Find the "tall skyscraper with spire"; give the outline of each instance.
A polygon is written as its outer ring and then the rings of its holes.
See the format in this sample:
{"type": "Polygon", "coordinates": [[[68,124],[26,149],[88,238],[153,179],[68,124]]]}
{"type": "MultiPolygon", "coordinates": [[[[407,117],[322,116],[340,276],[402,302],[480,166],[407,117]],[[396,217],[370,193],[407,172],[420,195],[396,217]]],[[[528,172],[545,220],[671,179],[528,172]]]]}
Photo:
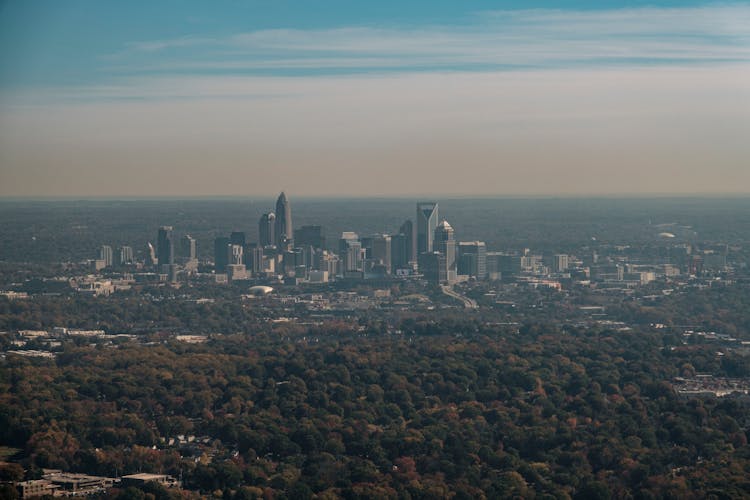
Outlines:
{"type": "Polygon", "coordinates": [[[435,202],[419,202],[417,205],[416,215],[417,223],[417,255],[427,252],[431,252],[435,249],[433,244],[435,231],[438,225],[438,204],[435,202]]]}
{"type": "Polygon", "coordinates": [[[276,203],[275,220],[275,230],[276,244],[279,251],[290,247],[293,237],[293,230],[291,208],[288,199],[283,191],[279,196],[276,203]]]}

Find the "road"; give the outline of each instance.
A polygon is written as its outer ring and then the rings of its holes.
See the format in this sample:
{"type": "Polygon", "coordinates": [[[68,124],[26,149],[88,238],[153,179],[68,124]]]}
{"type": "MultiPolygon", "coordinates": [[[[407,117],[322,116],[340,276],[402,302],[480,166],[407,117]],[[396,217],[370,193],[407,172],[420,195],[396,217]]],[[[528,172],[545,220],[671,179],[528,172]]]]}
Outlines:
{"type": "Polygon", "coordinates": [[[471,299],[460,294],[453,290],[451,286],[447,285],[440,285],[443,293],[463,303],[464,307],[468,309],[477,309],[478,306],[475,300],[471,299]]]}

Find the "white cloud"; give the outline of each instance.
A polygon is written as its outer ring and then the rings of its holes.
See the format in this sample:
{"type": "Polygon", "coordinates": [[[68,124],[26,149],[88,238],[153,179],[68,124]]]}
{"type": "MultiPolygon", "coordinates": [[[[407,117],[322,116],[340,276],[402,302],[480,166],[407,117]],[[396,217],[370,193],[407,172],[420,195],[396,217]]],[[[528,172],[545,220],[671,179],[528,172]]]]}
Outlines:
{"type": "Polygon", "coordinates": [[[475,22],[460,26],[422,26],[413,28],[355,27],[315,30],[274,29],[213,38],[182,38],[174,40],[145,41],[132,44],[129,57],[116,67],[121,71],[198,71],[293,69],[303,70],[341,68],[380,70],[384,69],[441,67],[461,69],[467,65],[543,67],[638,63],[645,60],[667,62],[750,61],[750,5],[719,5],[707,7],[650,8],[592,11],[533,10],[488,12],[476,16],[475,22]],[[144,54],[158,57],[144,61],[144,54]]]}
{"type": "Polygon", "coordinates": [[[249,194],[275,191],[280,184],[298,194],[408,194],[413,193],[498,194],[747,192],[750,125],[750,6],[719,7],[581,12],[537,11],[482,13],[473,24],[461,27],[426,27],[412,30],[370,27],[323,30],[270,30],[219,37],[136,42],[105,64],[118,69],[117,77],[103,83],[67,88],[30,89],[18,94],[3,93],[0,114],[0,195],[70,194],[131,195],[249,194]],[[293,77],[280,76],[287,68],[300,71],[293,77]],[[265,76],[244,75],[243,70],[260,70],[265,76]],[[347,75],[335,74],[339,67],[353,70],[347,75]]]}

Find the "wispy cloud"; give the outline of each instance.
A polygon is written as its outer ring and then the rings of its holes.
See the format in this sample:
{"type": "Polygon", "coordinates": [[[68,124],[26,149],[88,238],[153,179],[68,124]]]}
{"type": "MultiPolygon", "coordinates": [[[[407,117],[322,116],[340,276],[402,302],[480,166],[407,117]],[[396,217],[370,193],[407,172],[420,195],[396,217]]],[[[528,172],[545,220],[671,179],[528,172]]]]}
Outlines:
{"type": "Polygon", "coordinates": [[[750,5],[719,5],[714,6],[683,8],[642,8],[596,11],[531,10],[483,12],[476,15],[471,23],[458,26],[424,26],[412,28],[374,27],[348,27],[319,30],[281,29],[256,31],[212,38],[203,37],[133,42],[107,67],[122,72],[274,72],[293,71],[330,73],[343,70],[366,71],[449,69],[488,69],[525,67],[534,68],[665,63],[750,62],[750,5]]]}

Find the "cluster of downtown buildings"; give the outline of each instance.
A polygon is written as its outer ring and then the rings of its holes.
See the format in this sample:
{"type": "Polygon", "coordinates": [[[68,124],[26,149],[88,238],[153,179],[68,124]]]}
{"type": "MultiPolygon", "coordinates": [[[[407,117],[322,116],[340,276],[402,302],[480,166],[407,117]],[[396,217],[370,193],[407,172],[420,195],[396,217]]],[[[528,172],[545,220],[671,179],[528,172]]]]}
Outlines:
{"type": "MultiPolygon", "coordinates": [[[[328,245],[321,225],[307,225],[294,229],[290,201],[282,192],[276,202],[275,211],[265,213],[259,218],[258,242],[248,242],[245,232],[239,231],[215,238],[213,246],[213,274],[209,268],[199,273],[196,239],[187,234],[177,239],[171,226],[161,226],[155,244],[147,243],[144,258],[139,264],[154,280],[174,282],[193,277],[220,283],[251,279],[278,281],[282,278],[287,284],[322,283],[333,281],[419,278],[434,284],[450,284],[468,279],[495,279],[517,277],[532,284],[559,288],[564,280],[584,284],[592,281],[617,288],[641,285],[662,277],[700,273],[701,267],[718,270],[726,269],[726,251],[705,250],[703,256],[692,252],[690,245],[669,245],[670,256],[659,263],[635,264],[629,259],[610,255],[601,260],[594,250],[579,259],[568,254],[536,255],[527,250],[512,254],[488,251],[483,241],[456,241],[453,227],[440,216],[437,202],[417,202],[414,220],[406,220],[394,234],[375,234],[362,237],[354,232],[344,231],[335,245],[328,245]]],[[[132,247],[120,247],[117,262],[113,262],[113,249],[106,245],[100,248],[99,257],[91,263],[98,270],[117,264],[126,265],[135,264],[132,247]]]]}
{"type": "MultiPolygon", "coordinates": [[[[487,254],[485,242],[457,242],[451,225],[445,220],[439,218],[439,208],[436,202],[417,202],[415,222],[407,219],[395,234],[376,234],[362,237],[355,232],[343,232],[334,249],[328,247],[322,226],[308,225],[294,229],[291,205],[285,193],[281,193],[276,202],[275,211],[265,213],[260,217],[258,230],[259,242],[248,242],[245,232],[237,231],[214,239],[214,260],[215,280],[219,282],[241,280],[251,278],[282,278],[291,283],[308,282],[327,282],[337,279],[418,278],[440,284],[456,282],[459,275],[483,278],[487,276],[487,254]]],[[[159,229],[155,247],[151,242],[146,245],[144,264],[145,268],[155,270],[169,281],[178,281],[181,275],[195,273],[198,269],[196,239],[187,234],[177,239],[171,226],[163,226],[159,229]]],[[[134,264],[134,252],[131,246],[120,246],[116,261],[112,246],[105,245],[100,248],[98,258],[91,263],[97,271],[116,264],[125,265],[134,264]]]]}

